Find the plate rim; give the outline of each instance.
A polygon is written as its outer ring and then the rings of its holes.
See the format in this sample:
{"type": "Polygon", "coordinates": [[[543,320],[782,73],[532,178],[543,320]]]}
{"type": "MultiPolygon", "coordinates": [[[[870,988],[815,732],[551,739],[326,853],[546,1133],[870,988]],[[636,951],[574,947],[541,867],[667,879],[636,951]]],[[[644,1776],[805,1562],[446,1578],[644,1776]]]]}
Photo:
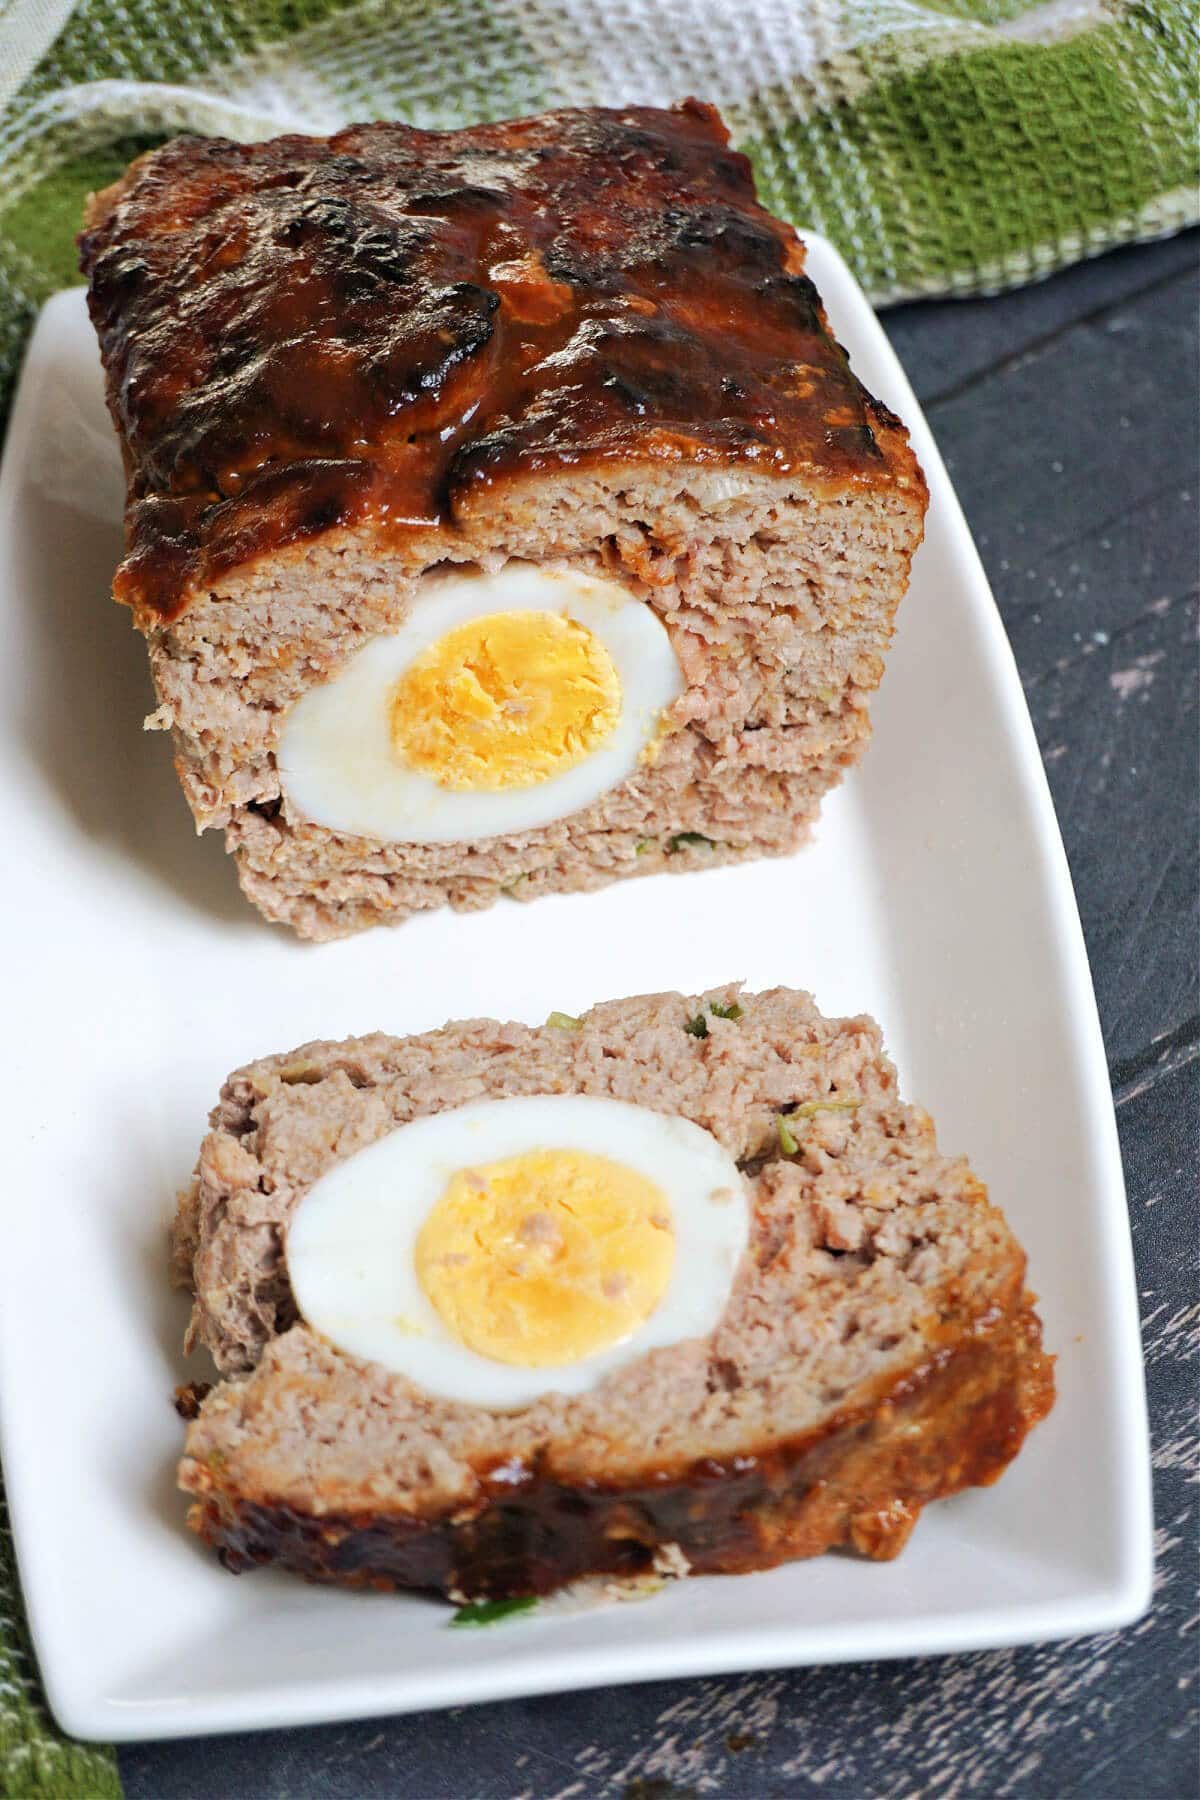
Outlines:
{"type": "MultiPolygon", "coordinates": [[[[1117,1310],[1108,1327],[1118,1351],[1113,1403],[1120,1426],[1115,1486],[1123,1513],[1119,1573],[1105,1584],[1097,1580],[1070,1603],[1021,1602],[1004,1613],[907,1619],[817,1627],[822,1642],[796,1653],[796,1628],[704,1634],[672,1644],[665,1659],[650,1639],[631,1657],[627,1647],[594,1646],[548,1660],[538,1680],[531,1681],[521,1658],[495,1657],[463,1670],[463,1691],[431,1693],[410,1673],[294,1679],[276,1689],[141,1702],[106,1695],[103,1683],[65,1680],[42,1604],[34,1551],[35,1525],[6,1421],[6,1392],[18,1373],[0,1369],[0,1451],[13,1466],[7,1477],[12,1532],[22,1593],[47,1701],[62,1727],[76,1738],[122,1742],[331,1722],[652,1680],[839,1662],[939,1655],[1043,1642],[1120,1628],[1142,1616],[1150,1602],[1153,1577],[1152,1497],[1148,1416],[1133,1254],[1116,1118],[1095,995],[1069,867],[1013,651],[959,501],[929,426],[887,336],[839,252],[818,233],[801,229],[818,287],[837,285],[834,313],[857,308],[856,329],[875,333],[874,353],[888,370],[889,400],[897,400],[942,519],[974,620],[982,629],[987,678],[993,688],[1040,862],[1045,870],[1045,919],[1060,963],[1067,1000],[1067,1027],[1077,1068],[1081,1119],[1091,1136],[1098,1185],[1090,1217],[1102,1237],[1100,1254],[1117,1310]]],[[[17,457],[38,417],[39,373],[60,312],[82,304],[82,288],[72,287],[49,298],[39,313],[20,374],[0,469],[0,531],[7,525],[17,457]]]]}

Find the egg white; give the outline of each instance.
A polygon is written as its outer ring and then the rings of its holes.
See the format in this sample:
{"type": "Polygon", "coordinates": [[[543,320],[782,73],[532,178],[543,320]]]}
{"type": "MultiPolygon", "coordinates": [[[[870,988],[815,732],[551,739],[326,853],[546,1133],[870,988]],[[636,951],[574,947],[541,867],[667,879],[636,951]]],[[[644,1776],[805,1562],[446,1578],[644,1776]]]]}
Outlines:
{"type": "Polygon", "coordinates": [[[521,1407],[548,1392],[579,1395],[612,1371],[658,1347],[704,1336],[714,1329],[728,1301],[735,1273],[750,1236],[746,1186],[734,1160],[710,1133],[690,1121],[603,1097],[556,1095],[505,1098],[478,1102],[410,1122],[335,1166],[307,1191],[293,1214],[287,1234],[286,1261],[296,1304],[307,1323],[342,1349],[407,1377],[432,1394],[499,1409],[521,1407]],[[659,1186],[670,1202],[675,1240],[674,1264],[666,1291],[652,1314],[622,1342],[567,1365],[524,1368],[483,1357],[454,1336],[426,1296],[416,1273],[415,1246],[422,1224],[456,1171],[538,1148],[588,1151],[628,1165],[659,1186]]]}
{"type": "Polygon", "coordinates": [[[635,773],[642,752],[660,731],[662,715],[685,686],[666,628],[652,609],[617,583],[572,569],[512,563],[495,573],[429,576],[419,585],[409,618],[396,632],[371,640],[328,680],[304,694],[289,712],[275,757],[288,813],[332,830],[389,841],[443,843],[507,835],[541,827],[581,810],[635,773]],[[389,700],[395,684],[417,657],[452,629],[472,619],[512,611],[550,611],[581,624],[604,643],[618,673],[622,694],[619,720],[608,739],[578,764],[533,786],[495,791],[453,791],[400,761],[391,741],[389,700]]]}

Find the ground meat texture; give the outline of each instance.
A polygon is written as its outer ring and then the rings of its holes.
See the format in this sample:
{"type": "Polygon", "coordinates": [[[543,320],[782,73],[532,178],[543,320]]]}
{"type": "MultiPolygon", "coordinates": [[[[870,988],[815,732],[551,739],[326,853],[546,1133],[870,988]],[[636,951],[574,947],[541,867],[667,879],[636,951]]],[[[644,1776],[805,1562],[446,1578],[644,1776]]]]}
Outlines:
{"type": "Polygon", "coordinates": [[[780,990],[749,996],[730,986],[698,996],[656,995],[599,1005],[574,1029],[472,1020],[419,1036],[316,1044],[242,1069],[226,1083],[176,1224],[176,1273],[195,1295],[190,1339],[206,1343],[224,1375],[189,1427],[179,1481],[194,1498],[189,1521],[234,1570],[273,1560],[316,1580],[499,1596],[544,1591],[585,1573],[643,1573],[670,1544],[698,1571],[734,1572],[842,1546],[879,1558],[897,1553],[927,1501],[998,1476],[1053,1400],[1052,1368],[1025,1283],[1025,1256],[966,1162],[940,1153],[929,1117],[898,1099],[895,1074],[870,1019],[825,1020],[806,995],[780,990]],[[429,1395],[401,1376],[342,1353],[298,1320],[286,1273],[287,1218],[308,1187],[339,1160],[405,1121],[483,1098],[542,1092],[606,1095],[690,1119],[713,1133],[740,1164],[750,1200],[753,1235],[723,1316],[710,1336],[653,1350],[574,1398],[550,1395],[502,1414],[429,1395]]]}
{"type": "Polygon", "coordinates": [[[805,836],[823,795],[866,744],[868,712],[922,525],[927,490],[900,423],[861,387],[829,331],[794,232],[757,205],[750,171],[712,110],[691,101],[676,109],[583,110],[441,134],[387,124],[253,145],[183,138],[143,158],[90,206],[81,254],[128,474],[127,551],[114,586],[146,636],[159,702],[154,722],[172,731],[180,779],[199,826],[223,829],[245,891],[265,913],[311,938],[331,937],[447,903],[461,909],[598,885],[622,876],[790,852],[805,836]],[[667,748],[653,768],[557,824],[507,837],[421,847],[339,834],[290,814],[274,762],[281,728],[296,699],[409,616],[417,583],[431,567],[492,570],[515,558],[613,575],[662,618],[687,682],[667,748]]]}

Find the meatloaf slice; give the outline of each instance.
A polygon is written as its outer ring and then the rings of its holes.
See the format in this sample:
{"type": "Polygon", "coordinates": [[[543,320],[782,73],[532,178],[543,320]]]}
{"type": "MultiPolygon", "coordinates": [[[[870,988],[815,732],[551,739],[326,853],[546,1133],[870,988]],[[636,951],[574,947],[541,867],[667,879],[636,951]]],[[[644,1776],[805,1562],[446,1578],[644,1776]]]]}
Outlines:
{"type": "Polygon", "coordinates": [[[830,331],[795,232],[757,205],[751,172],[712,108],[690,101],[674,109],[581,110],[439,134],[387,123],[250,145],[189,137],[150,153],[90,204],[80,252],[128,476],[127,549],[113,589],[146,637],[159,705],[148,724],[172,732],[177,771],[199,828],[222,828],[245,892],[265,914],[310,938],[327,938],[447,903],[463,910],[663,869],[675,871],[793,849],[869,735],[868,710],[922,529],[927,490],[900,422],[862,388],[830,331]],[[427,608],[430,574],[492,575],[513,565],[605,576],[664,626],[680,677],[652,758],[582,804],[526,830],[492,825],[453,841],[405,841],[301,804],[280,767],[280,743],[299,702],[427,608]]]}
{"type": "Polygon", "coordinates": [[[477,1019],[419,1036],[318,1043],[249,1065],[226,1082],[175,1227],[176,1271],[195,1294],[192,1327],[227,1378],[206,1397],[188,1430],[179,1483],[194,1499],[188,1521],[234,1571],[272,1560],[316,1580],[494,1596],[541,1592],[586,1573],[645,1571],[665,1554],[698,1570],[733,1573],[844,1545],[881,1559],[899,1551],[926,1501],[996,1479],[1053,1401],[1052,1368],[1025,1283],[1025,1255],[965,1161],[940,1154],[928,1115],[898,1100],[895,1074],[869,1018],[826,1020],[806,995],[782,989],[751,996],[732,986],[691,998],[669,993],[600,1004],[575,1024],[558,1018],[539,1028],[477,1019]],[[377,1364],[345,1354],[299,1319],[286,1272],[288,1221],[318,1177],[403,1123],[481,1099],[530,1094],[602,1095],[687,1119],[711,1132],[742,1169],[752,1233],[725,1309],[711,1335],[652,1350],[570,1399],[556,1392],[503,1412],[439,1398],[377,1364]]]}

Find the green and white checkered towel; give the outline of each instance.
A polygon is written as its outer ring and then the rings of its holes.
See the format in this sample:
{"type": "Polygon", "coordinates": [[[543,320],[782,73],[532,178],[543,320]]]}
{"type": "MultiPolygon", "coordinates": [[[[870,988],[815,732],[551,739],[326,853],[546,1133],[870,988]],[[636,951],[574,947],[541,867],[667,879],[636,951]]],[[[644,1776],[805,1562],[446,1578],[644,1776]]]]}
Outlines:
{"type": "MultiPolygon", "coordinates": [[[[45,296],[76,279],[74,240],[84,194],[114,178],[133,154],[182,129],[253,139],[290,128],[323,133],[349,121],[391,116],[435,128],[571,104],[666,103],[692,93],[720,105],[737,143],[753,157],[765,202],[790,219],[828,234],[876,302],[926,294],[988,291],[1031,279],[1109,246],[1176,230],[1200,217],[1196,105],[1196,11],[1190,0],[80,0],[0,0],[0,411],[6,402],[29,325],[45,296]]],[[[40,1707],[18,1620],[19,1607],[0,1505],[0,1794],[69,1796],[120,1793],[112,1759],[56,1738],[40,1707]]]]}

